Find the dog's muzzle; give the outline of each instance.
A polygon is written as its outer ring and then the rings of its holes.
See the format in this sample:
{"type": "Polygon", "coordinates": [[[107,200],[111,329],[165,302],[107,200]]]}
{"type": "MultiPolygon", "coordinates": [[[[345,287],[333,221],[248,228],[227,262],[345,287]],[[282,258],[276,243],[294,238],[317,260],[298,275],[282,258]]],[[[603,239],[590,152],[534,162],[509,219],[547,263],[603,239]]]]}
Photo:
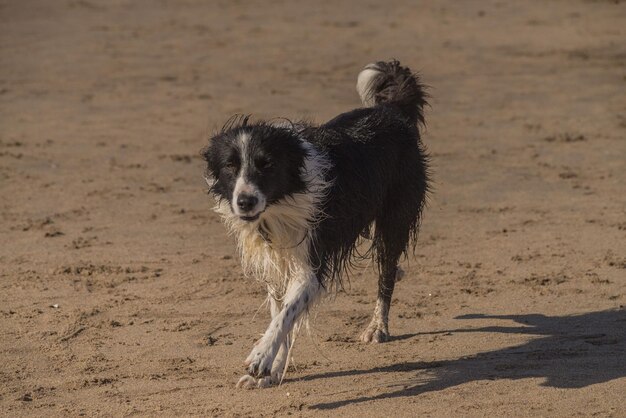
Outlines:
{"type": "Polygon", "coordinates": [[[234,214],[238,216],[242,220],[249,222],[257,220],[265,209],[267,200],[264,195],[255,184],[246,181],[242,175],[237,180],[233,194],[233,198],[231,205],[234,214]]]}
{"type": "Polygon", "coordinates": [[[256,210],[259,203],[259,199],[256,196],[248,194],[242,193],[236,198],[236,205],[238,210],[240,219],[250,222],[256,220],[260,217],[262,210],[256,210]]]}

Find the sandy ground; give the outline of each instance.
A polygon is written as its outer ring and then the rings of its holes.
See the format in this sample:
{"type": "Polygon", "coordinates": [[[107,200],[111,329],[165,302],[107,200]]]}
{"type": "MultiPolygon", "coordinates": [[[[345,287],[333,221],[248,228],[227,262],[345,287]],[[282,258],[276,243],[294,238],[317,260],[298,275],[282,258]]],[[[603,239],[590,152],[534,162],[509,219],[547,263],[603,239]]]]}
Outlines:
{"type": "Polygon", "coordinates": [[[270,2],[214,1],[0,1],[0,416],[240,415],[417,416],[626,416],[623,402],[626,389],[626,4],[613,1],[365,1],[270,2]],[[295,347],[294,362],[284,386],[263,390],[235,390],[244,358],[268,320],[263,291],[262,285],[243,277],[231,238],[227,237],[206,193],[199,154],[210,133],[233,113],[244,112],[260,117],[305,117],[320,122],[359,105],[354,86],[358,70],[370,61],[395,57],[422,73],[432,95],[424,141],[432,154],[435,190],[426,213],[416,257],[404,264],[408,274],[397,287],[390,322],[393,341],[376,346],[356,342],[374,307],[376,279],[371,266],[354,275],[345,291],[319,307],[310,336],[301,334],[295,347]]]}

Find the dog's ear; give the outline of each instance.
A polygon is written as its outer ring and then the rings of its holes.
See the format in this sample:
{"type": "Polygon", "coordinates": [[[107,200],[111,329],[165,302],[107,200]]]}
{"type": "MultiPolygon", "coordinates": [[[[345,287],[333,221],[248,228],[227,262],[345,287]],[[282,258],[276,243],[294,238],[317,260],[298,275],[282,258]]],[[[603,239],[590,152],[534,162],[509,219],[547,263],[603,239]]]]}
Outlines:
{"type": "Polygon", "coordinates": [[[216,183],[216,179],[211,175],[210,175],[208,171],[205,171],[205,173],[203,177],[205,181],[209,188],[208,191],[210,193],[214,192],[213,191],[213,189],[216,183]]]}
{"type": "Polygon", "coordinates": [[[211,145],[211,140],[209,144],[200,151],[200,155],[207,164],[204,173],[204,178],[210,190],[212,189],[215,184],[219,170],[215,163],[215,152],[211,145]]]}
{"type": "Polygon", "coordinates": [[[219,170],[219,163],[221,159],[221,154],[224,147],[220,147],[219,145],[224,142],[222,136],[223,135],[215,135],[209,139],[208,143],[201,151],[201,155],[205,162],[206,161],[207,165],[213,172],[215,175],[219,170]]]}
{"type": "Polygon", "coordinates": [[[211,158],[211,149],[210,144],[200,150],[200,156],[204,159],[202,160],[206,161],[208,164],[211,158]]]}

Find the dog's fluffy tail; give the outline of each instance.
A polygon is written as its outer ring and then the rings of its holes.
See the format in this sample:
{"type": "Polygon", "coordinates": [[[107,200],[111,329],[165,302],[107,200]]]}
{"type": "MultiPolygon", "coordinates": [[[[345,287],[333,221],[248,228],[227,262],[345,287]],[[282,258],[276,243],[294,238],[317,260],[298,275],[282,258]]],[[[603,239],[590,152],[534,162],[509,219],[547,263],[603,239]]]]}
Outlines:
{"type": "Polygon", "coordinates": [[[356,88],[364,106],[370,107],[386,103],[395,104],[405,116],[416,123],[424,124],[423,108],[427,103],[425,89],[421,83],[418,75],[411,72],[409,68],[401,66],[397,59],[389,62],[381,61],[367,65],[358,75],[356,88]]]}

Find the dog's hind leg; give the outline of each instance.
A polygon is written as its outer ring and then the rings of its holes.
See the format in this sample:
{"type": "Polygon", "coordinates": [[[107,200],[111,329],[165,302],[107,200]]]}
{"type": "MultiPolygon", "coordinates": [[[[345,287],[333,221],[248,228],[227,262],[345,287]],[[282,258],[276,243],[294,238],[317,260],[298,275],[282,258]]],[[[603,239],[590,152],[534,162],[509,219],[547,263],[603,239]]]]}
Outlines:
{"type": "Polygon", "coordinates": [[[393,193],[389,195],[398,197],[388,201],[381,215],[377,217],[374,241],[379,269],[378,292],[376,305],[372,320],[360,337],[361,341],[379,343],[389,340],[388,320],[391,301],[396,281],[402,277],[403,271],[399,268],[398,263],[402,253],[406,251],[410,241],[418,224],[418,219],[421,208],[421,196],[417,195],[407,200],[405,195],[401,193],[393,193]]]}
{"type": "Polygon", "coordinates": [[[403,273],[401,269],[397,265],[397,259],[394,263],[385,263],[384,269],[380,271],[378,294],[376,305],[372,319],[370,323],[361,335],[360,339],[364,342],[371,342],[378,343],[387,341],[389,339],[388,320],[391,301],[395,283],[403,273]]]}
{"type": "Polygon", "coordinates": [[[275,362],[277,367],[285,364],[287,351],[284,351],[284,357],[276,358],[281,348],[285,350],[289,336],[298,320],[305,314],[321,293],[321,287],[314,274],[307,272],[296,278],[289,284],[280,310],[273,318],[264,334],[254,347],[245,362],[247,367],[248,375],[243,376],[238,383],[237,387],[252,387],[257,382],[255,378],[259,378],[257,386],[261,387],[268,385],[272,381],[271,376],[275,362]],[[265,377],[270,377],[269,381],[265,377]]]}

